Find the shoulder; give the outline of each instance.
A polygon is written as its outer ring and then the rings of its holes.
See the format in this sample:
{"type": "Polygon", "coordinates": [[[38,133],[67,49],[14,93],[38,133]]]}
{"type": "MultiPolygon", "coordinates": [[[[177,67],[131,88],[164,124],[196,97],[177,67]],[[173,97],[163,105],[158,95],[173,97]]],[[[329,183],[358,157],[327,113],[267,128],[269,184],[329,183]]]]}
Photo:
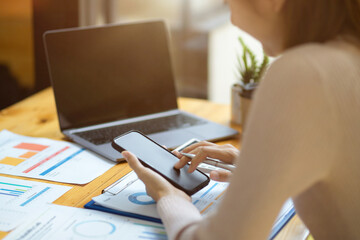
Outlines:
{"type": "Polygon", "coordinates": [[[258,102],[269,107],[276,105],[278,110],[291,112],[296,107],[297,111],[292,114],[297,115],[301,112],[300,109],[309,116],[309,106],[312,106],[312,109],[317,109],[318,114],[320,108],[325,109],[324,105],[328,96],[327,81],[326,77],[322,76],[321,69],[326,69],[326,66],[317,66],[314,59],[321,57],[323,54],[327,54],[326,46],[322,46],[321,44],[307,44],[288,50],[274,61],[273,61],[261,82],[258,89],[256,90],[254,99],[258,102]]]}
{"type": "Polygon", "coordinates": [[[319,51],[323,51],[321,46],[316,46],[312,44],[304,45],[294,48],[288,50],[274,60],[269,67],[260,85],[259,89],[261,92],[261,89],[274,91],[279,92],[280,89],[282,89],[281,93],[287,94],[292,91],[303,89],[305,89],[317,82],[319,82],[318,72],[317,68],[313,65],[313,53],[315,49],[316,54],[320,54],[319,51]]]}
{"type": "Polygon", "coordinates": [[[269,70],[270,71],[278,71],[281,69],[286,69],[285,74],[313,75],[317,75],[317,77],[327,78],[332,76],[335,72],[345,72],[354,69],[358,69],[360,65],[360,49],[344,41],[333,40],[326,43],[310,43],[301,45],[287,50],[279,57],[275,60],[269,70]]]}
{"type": "Polygon", "coordinates": [[[292,48],[287,50],[273,62],[269,69],[269,72],[276,71],[280,71],[286,74],[292,75],[305,74],[315,74],[318,67],[317,62],[324,62],[319,59],[328,59],[334,53],[329,53],[332,51],[324,44],[317,44],[311,43],[313,44],[306,44],[292,48]]]}
{"type": "Polygon", "coordinates": [[[326,43],[313,43],[303,44],[289,49],[284,52],[278,59],[280,61],[284,61],[284,60],[292,62],[295,61],[304,61],[310,64],[319,63],[326,63],[337,62],[345,58],[349,58],[349,51],[351,45],[343,41],[337,41],[333,40],[326,43]]]}
{"type": "Polygon", "coordinates": [[[296,85],[300,82],[303,88],[320,86],[331,82],[331,80],[345,75],[350,71],[354,71],[360,67],[356,62],[359,62],[359,54],[353,54],[353,51],[349,51],[347,44],[335,42],[328,43],[314,43],[304,44],[287,50],[272,63],[264,77],[264,85],[275,85],[279,84],[289,86],[296,85]]]}

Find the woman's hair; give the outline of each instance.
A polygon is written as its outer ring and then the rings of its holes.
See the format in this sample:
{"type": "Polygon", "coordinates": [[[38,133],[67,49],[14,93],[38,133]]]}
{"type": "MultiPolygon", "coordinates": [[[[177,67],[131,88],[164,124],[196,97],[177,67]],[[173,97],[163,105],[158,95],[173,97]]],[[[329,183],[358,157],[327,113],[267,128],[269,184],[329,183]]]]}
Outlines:
{"type": "Polygon", "coordinates": [[[324,42],[332,39],[340,35],[351,35],[360,41],[360,0],[286,0],[282,11],[284,23],[285,36],[283,48],[289,48],[303,43],[312,42],[324,42]]]}

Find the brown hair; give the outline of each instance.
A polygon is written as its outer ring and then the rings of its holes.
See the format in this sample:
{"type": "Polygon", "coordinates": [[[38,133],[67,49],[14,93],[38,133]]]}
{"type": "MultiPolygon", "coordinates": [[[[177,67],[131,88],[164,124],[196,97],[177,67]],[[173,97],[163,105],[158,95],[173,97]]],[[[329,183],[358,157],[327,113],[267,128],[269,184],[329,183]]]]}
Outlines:
{"type": "Polygon", "coordinates": [[[332,39],[340,35],[351,35],[360,41],[360,0],[286,0],[282,12],[284,19],[284,28],[285,32],[284,49],[304,43],[311,42],[324,42],[332,39]]]}

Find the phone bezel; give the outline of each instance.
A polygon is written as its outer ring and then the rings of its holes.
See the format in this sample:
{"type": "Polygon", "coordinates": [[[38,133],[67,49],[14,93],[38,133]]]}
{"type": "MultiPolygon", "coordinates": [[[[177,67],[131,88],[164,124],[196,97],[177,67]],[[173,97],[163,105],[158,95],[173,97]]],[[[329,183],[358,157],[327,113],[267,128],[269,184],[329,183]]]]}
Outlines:
{"type": "MultiPolygon", "coordinates": [[[[187,189],[171,179],[164,174],[160,172],[156,169],[152,167],[143,160],[139,158],[139,160],[144,166],[149,168],[151,169],[162,176],[174,186],[179,189],[183,191],[190,196],[192,195],[204,187],[207,186],[210,181],[210,177],[198,169],[194,170],[205,176],[206,180],[192,189],[187,189]]],[[[135,132],[139,134],[152,142],[164,150],[170,153],[174,156],[178,157],[170,151],[153,140],[144,134],[139,131],[135,130],[134,130],[127,132],[119,136],[114,138],[111,144],[114,149],[120,152],[125,151],[127,150],[125,149],[116,143],[116,140],[128,134],[135,132]]]]}

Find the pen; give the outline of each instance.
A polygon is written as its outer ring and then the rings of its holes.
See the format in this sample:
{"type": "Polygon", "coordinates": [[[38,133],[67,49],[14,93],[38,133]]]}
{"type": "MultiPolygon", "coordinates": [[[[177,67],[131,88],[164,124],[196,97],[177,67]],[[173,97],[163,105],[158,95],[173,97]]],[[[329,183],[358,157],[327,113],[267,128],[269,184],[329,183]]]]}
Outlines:
{"type": "MultiPolygon", "coordinates": [[[[220,161],[220,160],[208,157],[205,158],[207,159],[202,162],[204,163],[221,168],[231,171],[233,171],[235,170],[235,166],[231,164],[227,164],[220,161]]],[[[183,155],[192,159],[195,157],[195,154],[194,154],[179,152],[183,155]]]]}

